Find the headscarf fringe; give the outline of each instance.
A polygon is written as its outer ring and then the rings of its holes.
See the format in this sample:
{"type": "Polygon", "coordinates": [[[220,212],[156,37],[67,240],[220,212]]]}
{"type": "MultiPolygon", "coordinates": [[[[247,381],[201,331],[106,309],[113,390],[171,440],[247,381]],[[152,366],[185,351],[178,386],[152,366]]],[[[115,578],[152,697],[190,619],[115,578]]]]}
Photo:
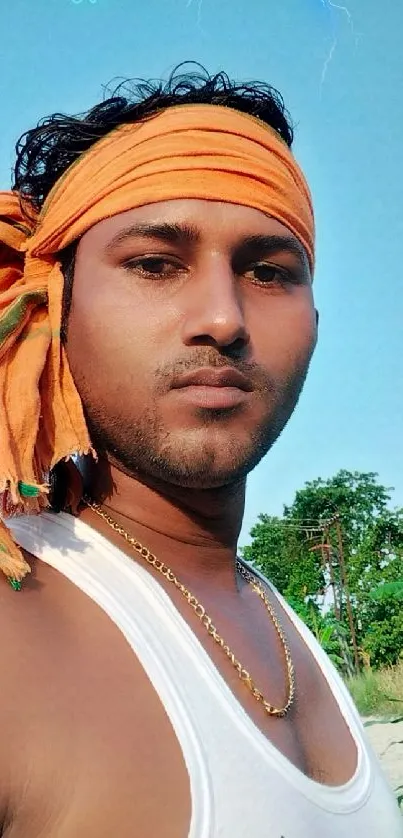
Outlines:
{"type": "MultiPolygon", "coordinates": [[[[5,524],[4,519],[19,515],[36,515],[49,507],[49,497],[50,487],[49,483],[26,483],[8,478],[0,484],[0,529],[0,570],[7,578],[15,590],[19,590],[23,579],[31,570],[30,566],[24,556],[21,548],[15,540],[11,531],[5,524]]],[[[82,495],[82,483],[76,468],[70,478],[67,494],[67,506],[76,515],[82,495]]],[[[61,461],[71,464],[73,455],[85,456],[90,455],[97,461],[97,453],[91,445],[85,448],[71,450],[61,461]]]]}
{"type": "Polygon", "coordinates": [[[15,542],[6,526],[1,523],[0,530],[0,569],[5,576],[12,583],[14,582],[21,583],[25,576],[32,571],[23,554],[21,549],[15,542]]]}

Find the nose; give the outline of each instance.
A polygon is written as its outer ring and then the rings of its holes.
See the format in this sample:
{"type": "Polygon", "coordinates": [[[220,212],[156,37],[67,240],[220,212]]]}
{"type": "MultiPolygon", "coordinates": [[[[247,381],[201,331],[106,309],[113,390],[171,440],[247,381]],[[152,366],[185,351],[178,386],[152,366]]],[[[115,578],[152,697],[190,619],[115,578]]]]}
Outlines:
{"type": "Polygon", "coordinates": [[[249,342],[250,338],[245,319],[243,300],[239,280],[234,274],[229,260],[218,254],[212,254],[210,258],[205,260],[200,264],[186,287],[185,315],[183,321],[182,339],[185,345],[213,345],[217,347],[243,351],[249,342]]]}

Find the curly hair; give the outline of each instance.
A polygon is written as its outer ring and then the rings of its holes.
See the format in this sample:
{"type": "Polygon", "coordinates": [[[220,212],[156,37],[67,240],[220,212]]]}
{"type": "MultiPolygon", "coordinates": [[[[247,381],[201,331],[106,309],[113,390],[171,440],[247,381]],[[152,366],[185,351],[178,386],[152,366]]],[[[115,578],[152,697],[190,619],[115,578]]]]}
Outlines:
{"type": "MultiPolygon", "coordinates": [[[[29,215],[29,207],[39,211],[52,187],[69,166],[98,140],[120,124],[136,122],[152,116],[161,110],[182,104],[208,104],[225,106],[257,117],[276,131],[291,149],[293,139],[293,127],[281,94],[267,83],[257,81],[239,82],[231,80],[223,70],[211,76],[202,65],[195,62],[185,62],[174,69],[167,81],[159,80],[129,79],[121,81],[112,91],[106,86],[104,100],[86,112],[73,116],[56,113],[39,121],[38,125],[24,133],[19,139],[16,146],[17,158],[14,171],[13,189],[20,193],[22,211],[29,215]]],[[[66,341],[68,316],[70,307],[77,241],[60,254],[63,273],[65,278],[62,323],[62,340],[66,341]]]]}
{"type": "Polygon", "coordinates": [[[276,130],[290,148],[293,141],[293,129],[289,115],[279,92],[264,82],[234,82],[223,71],[211,76],[204,67],[193,62],[177,65],[167,81],[135,79],[123,80],[112,92],[106,87],[104,100],[84,113],[73,116],[56,113],[41,120],[36,127],[29,130],[20,137],[16,146],[17,159],[15,164],[13,188],[37,210],[41,209],[47,195],[57,180],[74,161],[94,143],[120,124],[139,121],[171,106],[200,103],[225,106],[257,117],[276,130]],[[193,72],[184,72],[190,66],[193,72]]]}

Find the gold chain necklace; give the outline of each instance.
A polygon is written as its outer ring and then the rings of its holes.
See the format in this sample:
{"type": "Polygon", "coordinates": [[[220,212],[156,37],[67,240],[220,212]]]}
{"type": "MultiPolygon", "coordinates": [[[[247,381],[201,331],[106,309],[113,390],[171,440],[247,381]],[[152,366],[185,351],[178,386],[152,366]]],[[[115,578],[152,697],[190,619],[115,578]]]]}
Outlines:
{"type": "Polygon", "coordinates": [[[98,515],[136,551],[144,560],[173,584],[186,600],[208,633],[228,657],[237,672],[240,679],[249,689],[256,700],[263,705],[265,711],[269,716],[284,717],[292,705],[295,694],[295,682],[294,667],[286,638],[282,626],[271,605],[260,582],[237,559],[236,568],[239,573],[252,587],[263,602],[270,616],[282,644],[287,671],[288,689],[287,703],[281,708],[277,708],[270,703],[255,684],[250,674],[243,666],[218,632],[203,606],[198,600],[178,579],[173,571],[126,531],[107,513],[96,503],[88,498],[84,498],[85,504],[98,515]]]}

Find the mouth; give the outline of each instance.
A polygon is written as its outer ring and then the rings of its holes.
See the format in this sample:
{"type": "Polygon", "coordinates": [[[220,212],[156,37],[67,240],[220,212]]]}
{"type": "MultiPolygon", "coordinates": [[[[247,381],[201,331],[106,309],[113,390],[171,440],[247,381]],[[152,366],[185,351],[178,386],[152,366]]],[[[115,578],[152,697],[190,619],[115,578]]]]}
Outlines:
{"type": "Polygon", "coordinates": [[[214,368],[203,368],[184,374],[175,380],[172,388],[181,399],[194,406],[213,409],[229,409],[240,405],[246,401],[253,388],[249,380],[238,370],[229,367],[220,369],[214,368]]]}

